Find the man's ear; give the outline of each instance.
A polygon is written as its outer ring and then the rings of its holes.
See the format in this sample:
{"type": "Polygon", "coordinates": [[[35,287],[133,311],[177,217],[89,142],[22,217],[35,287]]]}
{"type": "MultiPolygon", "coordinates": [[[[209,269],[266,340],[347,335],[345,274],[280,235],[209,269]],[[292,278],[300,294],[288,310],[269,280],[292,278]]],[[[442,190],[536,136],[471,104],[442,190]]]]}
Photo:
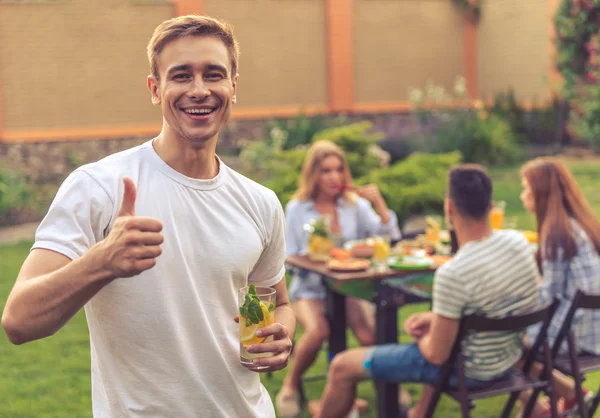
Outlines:
{"type": "Polygon", "coordinates": [[[147,79],[147,84],[149,91],[150,89],[151,97],[151,101],[154,106],[158,106],[161,104],[160,89],[159,81],[152,75],[149,75],[147,79]]]}
{"type": "Polygon", "coordinates": [[[447,196],[446,197],[444,201],[444,208],[445,216],[448,222],[453,226],[453,220],[456,214],[456,208],[453,201],[447,196]]]}
{"type": "Polygon", "coordinates": [[[233,77],[232,82],[233,89],[232,102],[234,105],[237,101],[237,96],[236,96],[238,77],[239,79],[239,74],[237,74],[233,77]]]}

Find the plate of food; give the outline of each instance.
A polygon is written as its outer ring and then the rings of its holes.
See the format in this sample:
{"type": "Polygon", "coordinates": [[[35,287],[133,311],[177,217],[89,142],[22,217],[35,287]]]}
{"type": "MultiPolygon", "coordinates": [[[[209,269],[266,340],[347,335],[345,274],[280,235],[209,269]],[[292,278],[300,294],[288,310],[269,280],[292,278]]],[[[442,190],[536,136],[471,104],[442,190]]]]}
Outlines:
{"type": "Polygon", "coordinates": [[[342,248],[334,248],[330,250],[330,256],[335,259],[341,260],[349,258],[351,258],[351,256],[350,252],[342,248]]]}
{"type": "Polygon", "coordinates": [[[328,263],[328,268],[333,271],[347,272],[351,272],[362,271],[367,270],[371,265],[370,261],[366,259],[354,258],[347,258],[345,259],[331,259],[328,263]]]}
{"type": "Polygon", "coordinates": [[[424,270],[430,268],[434,264],[433,260],[429,257],[423,257],[406,256],[399,258],[391,258],[388,264],[390,268],[398,270],[424,270]]]}
{"type": "Polygon", "coordinates": [[[350,253],[352,257],[357,258],[369,258],[373,256],[374,252],[374,241],[371,239],[367,239],[365,240],[355,240],[349,241],[345,243],[344,248],[350,253]]]}
{"type": "Polygon", "coordinates": [[[441,266],[452,259],[452,257],[447,255],[433,255],[429,257],[432,259],[434,265],[439,266],[441,266]]]}

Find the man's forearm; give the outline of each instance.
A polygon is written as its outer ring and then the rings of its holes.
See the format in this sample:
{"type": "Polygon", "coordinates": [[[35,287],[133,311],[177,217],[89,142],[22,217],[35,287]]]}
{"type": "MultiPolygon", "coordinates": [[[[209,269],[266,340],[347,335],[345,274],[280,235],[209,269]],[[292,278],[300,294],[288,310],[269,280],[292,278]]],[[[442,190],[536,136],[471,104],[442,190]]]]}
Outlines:
{"type": "Polygon", "coordinates": [[[2,324],[11,342],[19,344],[46,337],[55,333],[83,307],[94,295],[113,279],[109,274],[98,267],[99,263],[94,254],[88,253],[82,257],[63,266],[49,273],[17,281],[7,301],[2,318],[2,324]]]}
{"type": "Polygon", "coordinates": [[[419,341],[418,344],[419,352],[420,350],[422,356],[429,362],[433,364],[435,364],[433,360],[434,360],[432,355],[430,334],[426,333],[419,341]]]}
{"type": "Polygon", "coordinates": [[[292,342],[295,334],[296,322],[296,318],[290,303],[286,303],[277,306],[275,312],[275,321],[283,325],[287,328],[289,337],[292,342]]]}

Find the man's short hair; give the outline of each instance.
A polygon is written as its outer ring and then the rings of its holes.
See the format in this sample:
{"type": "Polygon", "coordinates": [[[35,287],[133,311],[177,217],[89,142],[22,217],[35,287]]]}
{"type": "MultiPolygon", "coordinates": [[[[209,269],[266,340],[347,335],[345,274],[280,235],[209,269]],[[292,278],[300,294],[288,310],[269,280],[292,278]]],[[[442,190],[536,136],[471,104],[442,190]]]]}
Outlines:
{"type": "Polygon", "coordinates": [[[192,15],[186,15],[173,18],[166,20],[156,27],[147,47],[147,53],[152,75],[158,80],[160,80],[158,65],[158,57],[167,44],[177,39],[189,36],[211,36],[220,39],[227,47],[231,63],[232,79],[237,74],[239,53],[239,45],[234,35],[232,26],[222,20],[206,16],[192,15]]]}
{"type": "Polygon", "coordinates": [[[448,196],[453,202],[457,210],[462,216],[473,219],[481,220],[487,217],[491,206],[492,192],[492,182],[486,170],[483,166],[475,164],[461,164],[451,168],[448,177],[448,196]]]}

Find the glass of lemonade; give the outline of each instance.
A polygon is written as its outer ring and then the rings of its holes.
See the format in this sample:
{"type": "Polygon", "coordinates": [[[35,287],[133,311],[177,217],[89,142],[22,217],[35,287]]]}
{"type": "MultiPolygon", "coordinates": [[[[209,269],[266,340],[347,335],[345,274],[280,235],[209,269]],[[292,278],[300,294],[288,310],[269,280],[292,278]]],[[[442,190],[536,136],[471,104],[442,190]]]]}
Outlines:
{"type": "Polygon", "coordinates": [[[391,249],[390,248],[390,241],[389,237],[385,236],[375,236],[373,246],[374,251],[373,254],[373,258],[375,270],[379,272],[386,271],[388,267],[387,263],[390,256],[391,249]]]}
{"type": "Polygon", "coordinates": [[[276,298],[276,290],[269,287],[257,287],[250,285],[251,286],[241,288],[238,293],[239,299],[239,311],[240,317],[239,321],[240,337],[240,360],[243,365],[254,370],[266,369],[268,366],[255,366],[252,361],[257,358],[271,357],[273,353],[250,353],[246,350],[248,346],[265,342],[269,342],[273,340],[273,336],[265,337],[258,337],[255,332],[260,329],[266,327],[274,323],[275,319],[274,315],[276,298]]]}

